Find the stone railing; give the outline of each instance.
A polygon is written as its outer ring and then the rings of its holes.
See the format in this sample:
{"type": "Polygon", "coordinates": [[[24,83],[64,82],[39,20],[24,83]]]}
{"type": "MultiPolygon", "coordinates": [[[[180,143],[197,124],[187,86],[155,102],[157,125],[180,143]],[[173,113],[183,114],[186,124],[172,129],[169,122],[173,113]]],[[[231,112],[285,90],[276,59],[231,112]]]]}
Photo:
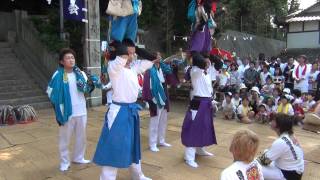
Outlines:
{"type": "MultiPolygon", "coordinates": [[[[15,21],[9,23],[11,27],[8,31],[8,35],[7,40],[11,43],[15,53],[18,57],[25,68],[29,73],[37,82],[41,88],[45,90],[47,86],[48,81],[56,69],[58,65],[58,55],[48,51],[45,45],[40,41],[38,32],[33,25],[29,18],[27,12],[23,11],[16,10],[8,16],[8,12],[5,16],[15,21]]],[[[2,19],[1,14],[0,13],[0,19],[2,19]]]]}

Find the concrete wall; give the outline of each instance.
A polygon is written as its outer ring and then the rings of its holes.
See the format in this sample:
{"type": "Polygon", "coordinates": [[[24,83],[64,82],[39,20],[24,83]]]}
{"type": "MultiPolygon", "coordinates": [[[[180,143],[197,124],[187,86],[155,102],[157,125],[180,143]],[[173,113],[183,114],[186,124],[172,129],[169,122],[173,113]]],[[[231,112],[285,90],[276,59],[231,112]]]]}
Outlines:
{"type": "Polygon", "coordinates": [[[319,30],[319,21],[308,21],[304,22],[304,31],[310,31],[319,30]]]}
{"type": "Polygon", "coordinates": [[[320,32],[302,32],[300,33],[288,33],[287,36],[287,47],[288,49],[293,48],[318,48],[320,47],[319,40],[319,34],[320,32]]]}
{"type": "Polygon", "coordinates": [[[249,34],[229,30],[222,34],[222,35],[218,40],[218,46],[223,49],[236,52],[238,56],[242,57],[246,57],[251,55],[253,57],[258,57],[258,53],[263,53],[268,57],[279,55],[280,52],[284,49],[286,45],[284,41],[282,41],[271,39],[261,37],[249,34]],[[251,38],[253,40],[250,40],[250,36],[251,38]]]}
{"type": "Polygon", "coordinates": [[[2,12],[0,12],[0,40],[3,41],[7,41],[8,39],[8,32],[11,31],[15,31],[16,27],[15,20],[15,18],[12,13],[2,12]]]}
{"type": "Polygon", "coordinates": [[[303,31],[303,23],[301,22],[293,22],[289,24],[289,32],[294,32],[303,31]]]}

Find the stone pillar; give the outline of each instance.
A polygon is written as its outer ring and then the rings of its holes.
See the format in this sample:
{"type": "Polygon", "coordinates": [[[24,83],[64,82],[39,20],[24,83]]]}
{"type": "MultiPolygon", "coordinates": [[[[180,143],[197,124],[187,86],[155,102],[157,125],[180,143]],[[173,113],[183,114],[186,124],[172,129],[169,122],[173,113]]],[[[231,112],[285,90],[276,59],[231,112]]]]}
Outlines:
{"type": "MultiPolygon", "coordinates": [[[[100,77],[101,72],[101,68],[100,37],[100,21],[99,0],[85,0],[85,2],[88,11],[87,16],[88,23],[85,24],[85,32],[86,36],[85,37],[84,50],[85,66],[85,70],[92,74],[96,74],[100,77]]],[[[102,93],[101,89],[95,89],[87,98],[87,102],[89,106],[98,106],[102,104],[102,93]]]]}

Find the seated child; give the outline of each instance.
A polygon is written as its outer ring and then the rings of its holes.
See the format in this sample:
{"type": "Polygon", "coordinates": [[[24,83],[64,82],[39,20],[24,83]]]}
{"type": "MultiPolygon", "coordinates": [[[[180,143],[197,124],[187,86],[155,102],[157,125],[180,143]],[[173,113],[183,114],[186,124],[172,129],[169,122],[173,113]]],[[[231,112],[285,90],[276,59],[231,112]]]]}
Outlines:
{"type": "Polygon", "coordinates": [[[271,76],[267,76],[266,80],[266,84],[262,87],[262,94],[265,96],[272,96],[273,91],[275,87],[275,86],[272,81],[272,77],[271,76]]]}
{"type": "Polygon", "coordinates": [[[261,104],[261,106],[260,104],[258,108],[259,110],[257,114],[256,113],[256,118],[257,122],[262,123],[262,124],[267,123],[270,116],[270,115],[267,110],[267,105],[265,104],[261,104]]]}
{"type": "Polygon", "coordinates": [[[241,103],[241,100],[239,91],[235,91],[235,94],[234,92],[233,96],[231,100],[234,105],[236,108],[237,109],[241,103]]]}
{"type": "Polygon", "coordinates": [[[237,112],[237,117],[239,118],[240,122],[248,124],[248,123],[252,123],[252,119],[253,119],[255,114],[252,110],[252,107],[249,106],[249,102],[248,97],[243,97],[242,100],[242,104],[238,107],[237,112]]]}
{"type": "Polygon", "coordinates": [[[223,112],[224,116],[226,120],[234,119],[235,115],[235,111],[236,107],[235,106],[231,100],[232,97],[232,93],[230,92],[226,93],[225,94],[225,99],[224,99],[222,104],[223,112]]]}
{"type": "Polygon", "coordinates": [[[233,155],[234,163],[225,169],[221,174],[221,180],[263,180],[262,167],[258,162],[253,159],[256,154],[258,149],[259,144],[259,140],[257,136],[254,132],[247,130],[243,130],[237,132],[234,136],[230,146],[229,150],[233,155]]]}
{"type": "Polygon", "coordinates": [[[248,94],[246,85],[243,83],[241,83],[239,89],[240,93],[239,91],[240,97],[247,96],[248,94]]]}
{"type": "Polygon", "coordinates": [[[286,114],[290,116],[294,116],[294,110],[292,106],[289,101],[290,101],[290,96],[288,95],[284,95],[281,97],[281,101],[277,108],[277,113],[282,113],[286,114]]]}
{"type": "Polygon", "coordinates": [[[303,107],[303,98],[301,97],[302,95],[301,91],[297,89],[295,89],[294,91],[293,89],[293,94],[294,100],[292,104],[293,105],[294,113],[295,119],[294,117],[295,124],[297,124],[301,125],[303,120],[305,117],[303,107]]]}
{"type": "Polygon", "coordinates": [[[313,112],[314,110],[316,105],[316,101],[314,99],[315,95],[314,97],[314,93],[308,93],[307,98],[307,100],[304,104],[304,111],[307,112],[313,112]]]}
{"type": "Polygon", "coordinates": [[[273,97],[266,97],[265,101],[267,113],[270,115],[273,113],[275,113],[277,110],[277,106],[275,105],[273,97]]]}
{"type": "Polygon", "coordinates": [[[279,88],[275,88],[273,92],[273,96],[275,105],[278,106],[280,102],[281,90],[279,88]]]}

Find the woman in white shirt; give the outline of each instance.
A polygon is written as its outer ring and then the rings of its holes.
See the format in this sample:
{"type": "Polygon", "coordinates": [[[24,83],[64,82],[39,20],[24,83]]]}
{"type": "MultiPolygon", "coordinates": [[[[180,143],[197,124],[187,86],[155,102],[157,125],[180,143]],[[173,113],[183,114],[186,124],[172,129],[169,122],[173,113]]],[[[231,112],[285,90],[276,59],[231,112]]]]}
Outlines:
{"type": "Polygon", "coordinates": [[[264,178],[266,179],[279,180],[301,180],[304,170],[304,156],[303,151],[293,134],[293,120],[291,116],[284,114],[280,113],[273,116],[271,123],[271,128],[278,134],[279,138],[274,141],[272,145],[265,153],[258,157],[258,161],[263,165],[262,169],[264,178]]]}
{"type": "Polygon", "coordinates": [[[254,159],[258,149],[259,144],[259,140],[256,134],[249,130],[243,130],[237,132],[234,136],[230,146],[229,150],[233,155],[234,163],[224,170],[221,175],[221,180],[263,180],[262,168],[260,164],[256,161],[254,159]]]}
{"type": "Polygon", "coordinates": [[[316,82],[317,78],[318,74],[319,74],[318,65],[317,63],[314,63],[312,66],[308,80],[309,84],[309,91],[314,91],[315,93],[317,85],[317,80],[316,82]]]}

